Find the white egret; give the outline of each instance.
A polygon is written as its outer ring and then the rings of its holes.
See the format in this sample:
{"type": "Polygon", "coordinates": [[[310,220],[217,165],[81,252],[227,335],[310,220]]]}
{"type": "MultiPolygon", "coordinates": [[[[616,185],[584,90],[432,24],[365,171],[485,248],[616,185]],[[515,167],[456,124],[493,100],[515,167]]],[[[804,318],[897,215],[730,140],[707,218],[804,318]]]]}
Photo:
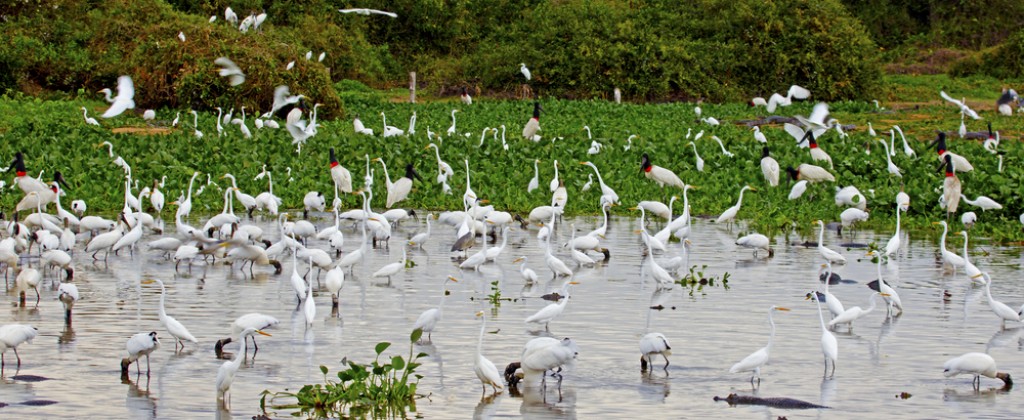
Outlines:
{"type": "Polygon", "coordinates": [[[715,221],[717,223],[728,223],[731,227],[731,223],[732,223],[741,207],[742,202],[743,194],[746,190],[757,191],[756,189],[746,184],[740,191],[738,200],[736,205],[729,208],[724,211],[715,221]]]}
{"type": "Polygon", "coordinates": [[[823,220],[817,220],[816,222],[819,226],[818,251],[827,262],[834,264],[846,264],[846,258],[837,252],[824,246],[823,242],[824,238],[824,231],[825,229],[823,220]]]}
{"type": "Polygon", "coordinates": [[[183,324],[172,317],[166,314],[165,307],[165,303],[166,289],[164,283],[159,279],[148,279],[141,282],[143,284],[151,284],[155,282],[160,286],[161,290],[159,313],[160,322],[167,330],[170,335],[176,339],[175,348],[177,352],[177,346],[180,345],[184,351],[184,345],[183,341],[188,341],[194,343],[198,343],[198,341],[188,330],[183,324]]]}
{"type": "Polygon", "coordinates": [[[115,117],[121,114],[126,110],[135,108],[134,96],[135,92],[134,86],[131,78],[127,75],[118,77],[117,94],[111,105],[101,116],[103,118],[110,118],[115,117]]]}
{"type": "Polygon", "coordinates": [[[897,193],[896,200],[897,207],[901,210],[905,212],[909,210],[910,203],[910,199],[909,195],[904,192],[902,185],[899,193],[897,193]]]}
{"type": "Polygon", "coordinates": [[[704,167],[704,161],[699,155],[696,148],[695,143],[691,141],[687,144],[691,146],[692,146],[696,161],[695,166],[696,164],[697,171],[702,172],[704,167]]]}
{"type": "Polygon", "coordinates": [[[531,80],[531,74],[530,70],[526,67],[525,63],[521,63],[520,66],[520,71],[528,82],[529,81],[531,80]]]}
{"type": "Polygon", "coordinates": [[[858,306],[847,309],[842,313],[834,317],[828,324],[829,327],[833,327],[840,324],[847,324],[849,329],[852,329],[853,322],[860,318],[865,316],[876,308],[876,301],[874,298],[883,294],[879,292],[875,292],[869,297],[870,305],[866,310],[858,306]]]}
{"type": "Polygon", "coordinates": [[[973,201],[964,196],[960,199],[964,202],[973,206],[981,208],[983,210],[999,210],[1003,208],[1003,206],[997,202],[990,198],[985,196],[979,196],[973,201]]]}
{"type": "Polygon", "coordinates": [[[954,269],[960,267],[964,267],[965,263],[964,258],[946,249],[946,239],[948,231],[948,224],[944,221],[939,221],[932,224],[942,225],[943,229],[943,232],[940,238],[940,251],[944,262],[954,267],[954,269]]]}
{"type": "Polygon", "coordinates": [[[387,264],[372,274],[372,277],[377,278],[386,277],[390,283],[391,278],[405,268],[407,259],[407,255],[405,247],[401,247],[402,257],[399,261],[387,264]]]}
{"type": "Polygon", "coordinates": [[[222,67],[218,72],[219,76],[223,77],[227,77],[231,86],[237,86],[245,82],[245,75],[237,65],[227,57],[219,57],[213,62],[222,67]]]}
{"type": "MultiPolygon", "coordinates": [[[[881,267],[881,258],[879,257],[876,263],[878,279],[869,283],[868,282],[868,287],[876,291],[881,293],[887,305],[887,314],[892,314],[894,307],[899,310],[899,314],[903,312],[903,308],[901,300],[897,292],[883,279],[881,267]]],[[[875,251],[868,253],[868,256],[878,256],[875,251]]]]}
{"type": "Polygon", "coordinates": [[[816,294],[812,294],[814,300],[817,306],[819,316],[820,324],[822,331],[821,343],[825,364],[825,376],[828,377],[828,367],[830,360],[832,364],[832,376],[834,376],[836,367],[836,362],[838,358],[838,341],[834,335],[826,326],[821,309],[820,302],[816,294]]]}
{"type": "Polygon", "coordinates": [[[879,139],[878,142],[880,142],[885,150],[885,154],[887,162],[887,169],[890,174],[902,178],[902,174],[900,169],[892,162],[891,156],[889,152],[889,145],[883,140],[879,139]]]}
{"type": "Polygon", "coordinates": [[[981,119],[981,117],[965,103],[965,100],[957,100],[951,97],[943,91],[940,91],[940,96],[945,100],[959,107],[960,112],[976,120],[981,119]]]}
{"type": "Polygon", "coordinates": [[[962,258],[963,258],[965,274],[972,280],[982,280],[982,276],[983,274],[974,264],[970,262],[968,252],[968,233],[965,231],[961,231],[956,233],[962,235],[964,238],[964,249],[962,258]]]}
{"type": "Polygon", "coordinates": [[[407,245],[412,246],[418,247],[422,249],[424,243],[429,240],[431,233],[431,225],[430,221],[433,215],[429,215],[426,219],[426,231],[418,233],[408,240],[407,245]]]}
{"type": "Polygon", "coordinates": [[[894,234],[888,241],[884,250],[883,255],[887,258],[892,258],[893,256],[897,256],[901,243],[900,214],[901,212],[897,207],[896,212],[896,229],[894,234]]]}
{"type": "Polygon", "coordinates": [[[751,102],[752,105],[757,106],[765,106],[768,113],[774,113],[778,106],[791,106],[793,98],[801,100],[809,98],[811,94],[810,91],[797,85],[792,85],[787,92],[787,96],[783,96],[778,93],[773,93],[767,101],[762,97],[755,97],[751,102]]]}
{"type": "Polygon", "coordinates": [[[447,179],[454,176],[454,172],[451,166],[446,162],[441,159],[439,153],[439,148],[435,143],[431,143],[425,148],[434,148],[435,152],[435,156],[437,160],[438,164],[438,172],[437,183],[443,183],[447,179]]]}
{"type": "MultiPolygon", "coordinates": [[[[215,383],[216,392],[218,401],[223,401],[226,407],[230,407],[230,388],[245,356],[236,354],[232,360],[225,362],[219,367],[215,383]]],[[[260,334],[266,336],[272,336],[256,328],[247,328],[239,334],[239,339],[245,340],[254,334],[260,334]]]]}
{"type": "Polygon", "coordinates": [[[1021,322],[1021,314],[1002,302],[993,299],[991,292],[992,279],[987,272],[983,272],[982,275],[985,282],[986,293],[986,297],[991,310],[1000,318],[1002,327],[1005,329],[1006,321],[1021,322]]]}
{"type": "Polygon", "coordinates": [[[527,259],[526,255],[521,257],[517,258],[512,263],[517,263],[522,262],[519,269],[521,277],[523,278],[526,284],[533,284],[537,282],[538,277],[535,271],[527,267],[527,259]]]}
{"type": "Polygon", "coordinates": [[[450,138],[456,134],[456,120],[455,113],[459,111],[457,109],[453,109],[451,113],[452,123],[452,125],[448,128],[447,133],[447,134],[450,138]]]}
{"type": "Polygon", "coordinates": [[[570,298],[571,286],[580,283],[569,280],[564,283],[560,293],[562,300],[557,303],[552,303],[537,311],[536,313],[525,319],[525,323],[543,324],[547,331],[549,327],[549,323],[561,314],[564,310],[570,298]]]}
{"type": "Polygon", "coordinates": [[[347,14],[352,13],[368,16],[372,14],[377,14],[387,16],[393,18],[397,18],[397,14],[390,12],[373,9],[363,8],[352,8],[350,9],[339,9],[339,12],[347,14]]]}
{"type": "Polygon", "coordinates": [[[773,343],[775,332],[775,324],[773,318],[774,311],[789,311],[789,309],[784,307],[772,306],[769,311],[770,336],[767,346],[764,347],[749,355],[742,360],[731,367],[729,371],[731,373],[751,371],[752,375],[750,381],[753,384],[755,377],[760,384],[760,368],[768,362],[773,343]]]}
{"type": "Polygon", "coordinates": [[[486,326],[486,317],[482,311],[478,311],[475,316],[481,319],[481,327],[479,335],[476,355],[474,361],[474,372],[481,382],[482,392],[486,392],[486,386],[492,386],[493,392],[498,392],[504,388],[502,377],[494,364],[482,354],[483,339],[486,326]]]}
{"type": "Polygon", "coordinates": [[[429,309],[423,312],[418,318],[413,326],[413,330],[419,329],[423,332],[428,334],[428,343],[432,338],[432,332],[435,328],[437,324],[442,318],[442,314],[445,298],[448,293],[446,286],[448,282],[458,282],[458,280],[452,276],[448,276],[442,285],[442,292],[440,301],[438,307],[429,309]]]}
{"type": "Polygon", "coordinates": [[[550,183],[549,182],[550,191],[553,192],[559,187],[561,181],[559,177],[558,161],[554,160],[553,164],[554,168],[554,176],[550,183]]]}
{"type": "Polygon", "coordinates": [[[86,123],[89,125],[99,126],[100,125],[96,119],[87,116],[87,110],[85,107],[81,107],[81,108],[83,112],[83,117],[86,123]]]}

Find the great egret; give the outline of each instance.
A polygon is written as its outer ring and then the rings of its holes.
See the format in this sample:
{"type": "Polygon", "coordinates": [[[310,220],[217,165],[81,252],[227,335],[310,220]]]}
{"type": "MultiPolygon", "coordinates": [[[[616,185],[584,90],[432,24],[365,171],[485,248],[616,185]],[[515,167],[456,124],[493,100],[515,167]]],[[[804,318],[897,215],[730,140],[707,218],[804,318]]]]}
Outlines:
{"type": "Polygon", "coordinates": [[[825,247],[823,243],[825,226],[823,220],[817,220],[816,222],[819,226],[818,251],[827,262],[834,264],[845,264],[847,259],[837,252],[829,248],[825,247]]]}
{"type": "Polygon", "coordinates": [[[974,264],[970,262],[968,252],[968,233],[965,231],[961,231],[956,233],[962,235],[964,238],[964,249],[962,258],[963,258],[965,274],[972,280],[981,280],[983,274],[974,264]]]}
{"type": "Polygon", "coordinates": [[[743,194],[746,190],[757,191],[756,189],[746,184],[740,191],[738,200],[735,206],[733,206],[725,210],[715,221],[717,223],[721,223],[725,222],[731,225],[741,207],[742,202],[743,194]]]}
{"type": "Polygon", "coordinates": [[[984,376],[1002,380],[1006,387],[1012,386],[1012,380],[1010,374],[997,371],[995,360],[989,354],[973,352],[951,359],[945,362],[943,366],[944,370],[943,373],[945,377],[952,377],[964,373],[974,375],[972,384],[976,390],[980,388],[980,376],[984,376]]]}
{"type": "MultiPolygon", "coordinates": [[[[539,122],[540,113],[543,108],[539,102],[535,101],[532,117],[524,126],[522,134],[525,139],[537,141],[535,138],[537,132],[541,130],[539,122]]],[[[453,117],[453,128],[454,126],[454,115],[453,117]]]]}
{"type": "MultiPolygon", "coordinates": [[[[312,326],[316,316],[316,306],[313,294],[312,279],[310,279],[306,289],[307,293],[303,302],[302,303],[306,327],[308,329],[312,326]]],[[[312,257],[310,257],[310,266],[312,266],[312,257]]]]}
{"type": "Polygon", "coordinates": [[[591,167],[594,171],[598,179],[599,184],[601,188],[602,194],[601,198],[603,203],[606,201],[610,204],[616,204],[620,201],[617,193],[603,181],[603,179],[596,165],[588,161],[580,162],[580,164],[591,167]]]}
{"type": "Polygon", "coordinates": [[[123,75],[118,78],[117,87],[117,95],[113,99],[111,106],[100,116],[103,118],[110,118],[118,116],[128,109],[135,109],[134,97],[135,91],[132,80],[129,76],[123,75]]]}
{"type": "Polygon", "coordinates": [[[519,270],[521,276],[524,280],[527,285],[531,284],[536,283],[538,278],[536,272],[526,266],[527,262],[527,256],[523,256],[515,259],[512,263],[517,263],[522,262],[519,270]]]}
{"type": "MultiPolygon", "coordinates": [[[[149,354],[156,350],[159,346],[159,342],[156,331],[153,332],[144,332],[138,333],[129,338],[126,344],[126,349],[128,352],[128,357],[121,359],[121,372],[123,377],[127,375],[130,364],[137,361],[144,355],[147,360],[147,377],[150,373],[149,354]]],[[[140,374],[140,368],[137,364],[137,373],[140,374]]]]}
{"type": "Polygon", "coordinates": [[[407,245],[412,246],[418,247],[422,249],[424,243],[429,240],[431,233],[431,214],[426,219],[426,231],[418,233],[408,240],[407,245]]]}
{"type": "Polygon", "coordinates": [[[648,154],[645,152],[642,156],[641,168],[644,172],[644,176],[649,179],[652,179],[662,187],[667,185],[671,187],[685,188],[685,185],[679,177],[672,171],[653,164],[652,163],[648,154]]]}
{"type": "Polygon", "coordinates": [[[910,202],[910,198],[908,194],[903,191],[903,187],[901,185],[901,190],[896,196],[896,202],[897,206],[900,210],[905,212],[909,210],[910,202]]]}
{"type": "Polygon", "coordinates": [[[0,327],[0,367],[6,364],[3,358],[5,351],[9,348],[13,349],[17,360],[17,367],[21,364],[20,356],[16,348],[23,343],[32,341],[38,334],[38,329],[32,326],[23,324],[9,324],[0,327]]]}
{"type": "Polygon", "coordinates": [[[836,338],[826,326],[821,309],[820,302],[816,294],[812,294],[814,300],[817,306],[822,333],[821,342],[825,365],[825,376],[828,377],[828,365],[831,360],[832,366],[832,376],[834,376],[836,367],[836,362],[838,358],[838,343],[836,338]]]}
{"type": "Polygon", "coordinates": [[[562,300],[557,303],[552,303],[537,311],[536,313],[525,319],[525,323],[543,324],[547,331],[549,327],[549,323],[561,314],[564,310],[570,298],[570,292],[571,286],[580,283],[569,280],[564,283],[560,293],[562,300]]]}
{"type": "Polygon", "coordinates": [[[981,208],[983,210],[999,210],[1003,208],[1003,206],[997,202],[988,197],[984,196],[978,196],[975,200],[971,200],[966,197],[961,197],[962,201],[973,206],[981,208]]]}
{"type": "Polygon", "coordinates": [[[885,154],[887,162],[887,169],[890,174],[901,178],[902,176],[901,170],[892,162],[891,156],[889,150],[889,145],[883,140],[879,139],[878,142],[880,142],[885,150],[885,154]]]}
{"type": "Polygon", "coordinates": [[[387,125],[386,121],[386,117],[383,111],[382,113],[381,111],[382,123],[383,128],[382,133],[383,137],[388,137],[399,136],[404,135],[404,131],[394,126],[387,125]]]}
{"type": "Polygon", "coordinates": [[[768,254],[769,258],[774,256],[774,251],[770,246],[770,239],[764,235],[758,233],[754,233],[741,237],[734,244],[749,248],[754,248],[754,257],[756,258],[758,250],[765,250],[768,254]]]}
{"type": "Polygon", "coordinates": [[[451,166],[446,162],[441,159],[439,153],[439,148],[435,143],[431,143],[425,148],[434,148],[435,152],[435,156],[437,160],[438,164],[438,172],[437,183],[443,183],[447,179],[454,176],[454,172],[451,166]]]}
{"type": "Polygon", "coordinates": [[[831,263],[825,263],[820,267],[826,269],[825,278],[830,280],[825,282],[825,290],[821,294],[824,298],[827,308],[830,312],[833,318],[845,312],[845,308],[839,299],[829,292],[829,286],[831,283],[831,278],[833,274],[831,263]]]}
{"type": "Polygon", "coordinates": [[[1018,312],[1001,302],[994,300],[991,293],[991,286],[992,280],[987,272],[983,272],[982,275],[986,284],[985,285],[986,297],[991,310],[1001,319],[1001,324],[1004,329],[1006,321],[1021,322],[1021,316],[1018,312]]]}
{"type": "Polygon", "coordinates": [[[554,159],[553,163],[554,169],[554,175],[553,179],[549,182],[550,191],[553,192],[559,187],[561,181],[559,177],[558,161],[554,159]]]}
{"type": "Polygon", "coordinates": [[[148,279],[141,282],[143,284],[151,284],[155,282],[160,286],[161,290],[159,312],[160,323],[165,327],[170,335],[176,339],[175,350],[176,351],[179,343],[184,351],[184,345],[183,341],[188,341],[194,343],[198,343],[198,341],[188,330],[185,326],[174,318],[166,314],[165,307],[165,303],[166,289],[164,283],[159,279],[148,279]]]}
{"type": "Polygon", "coordinates": [[[552,206],[564,209],[567,203],[568,197],[567,190],[564,185],[564,181],[559,179],[558,184],[556,188],[552,194],[552,206]]]}
{"type": "Polygon", "coordinates": [[[770,336],[767,346],[764,347],[749,355],[742,360],[731,367],[729,372],[732,373],[751,371],[752,375],[750,381],[753,384],[755,377],[760,384],[760,368],[768,362],[775,334],[775,324],[773,318],[774,311],[789,311],[789,309],[784,307],[772,306],[769,311],[770,336]]]}
{"type": "Polygon", "coordinates": [[[954,269],[960,267],[964,267],[965,263],[963,258],[956,254],[946,249],[946,239],[948,231],[948,224],[944,221],[932,222],[936,225],[942,225],[943,229],[943,232],[940,238],[940,250],[943,260],[948,264],[954,267],[954,269]]]}
{"type": "Polygon", "coordinates": [[[525,63],[521,63],[520,66],[520,71],[528,82],[529,81],[531,80],[531,74],[530,70],[526,67],[525,63]]]}
{"type": "Polygon", "coordinates": [[[405,247],[402,247],[402,257],[399,261],[387,264],[372,274],[372,277],[377,278],[386,277],[390,283],[390,281],[392,276],[397,274],[406,267],[407,255],[405,247]]]}
{"type": "Polygon", "coordinates": [[[347,14],[352,13],[368,16],[372,14],[377,14],[382,15],[393,18],[397,18],[399,16],[397,14],[390,12],[373,9],[363,8],[354,8],[350,9],[339,9],[339,12],[347,14]]]}
{"type": "Polygon", "coordinates": [[[688,145],[692,146],[696,161],[695,164],[696,168],[699,172],[703,172],[704,165],[704,161],[699,155],[694,142],[690,141],[688,145]]]}
{"type": "Polygon", "coordinates": [[[87,116],[87,110],[85,107],[81,107],[81,108],[83,112],[83,117],[86,123],[89,125],[99,126],[100,125],[96,119],[87,116]]]}
{"type": "Polygon", "coordinates": [[[529,182],[527,188],[528,194],[539,187],[539,173],[538,164],[540,161],[539,159],[535,159],[534,162],[535,175],[529,182]]]}
{"type": "Polygon", "coordinates": [[[478,343],[476,355],[474,363],[474,372],[481,382],[482,389],[482,393],[486,392],[486,386],[490,385],[496,393],[503,389],[503,384],[502,377],[493,363],[482,354],[483,339],[486,326],[486,317],[482,311],[478,311],[475,316],[481,318],[481,327],[478,339],[478,343]]]}
{"type": "Polygon", "coordinates": [[[199,130],[198,129],[198,115],[196,111],[193,110],[189,111],[193,114],[194,118],[194,133],[193,133],[196,138],[201,138],[203,137],[203,133],[199,130]]]}
{"type": "Polygon", "coordinates": [[[879,292],[873,292],[871,296],[869,297],[870,305],[866,310],[858,306],[847,309],[842,313],[834,317],[828,324],[829,327],[833,327],[840,324],[847,324],[849,329],[852,329],[853,322],[873,311],[876,307],[877,302],[874,298],[883,294],[879,292]]]}
{"type": "Polygon", "coordinates": [[[432,332],[435,328],[437,324],[441,319],[445,298],[448,293],[445,287],[449,281],[452,282],[458,282],[457,278],[450,276],[448,276],[442,285],[442,293],[438,307],[429,309],[423,312],[418,318],[413,326],[413,330],[419,329],[428,334],[428,343],[432,338],[432,332]]]}
{"type": "Polygon", "coordinates": [[[811,94],[810,91],[797,85],[792,85],[787,92],[786,96],[783,96],[777,93],[773,93],[767,101],[762,97],[756,97],[751,100],[751,105],[756,106],[765,106],[768,113],[774,113],[778,106],[791,106],[793,98],[801,100],[809,98],[811,94]]]}
{"type": "MultiPolygon", "coordinates": [[[[878,279],[867,284],[867,286],[873,290],[880,292],[887,304],[887,314],[893,313],[893,307],[898,309],[901,314],[903,311],[902,303],[898,294],[883,278],[881,268],[881,258],[879,257],[876,263],[878,279]]],[[[876,256],[878,253],[872,252],[867,255],[870,256],[876,256]]]]}
{"type": "MultiPolygon", "coordinates": [[[[218,401],[223,401],[226,407],[230,407],[230,388],[245,356],[236,354],[232,360],[225,362],[219,367],[215,383],[218,401]]],[[[239,334],[239,339],[245,340],[254,334],[258,334],[266,336],[271,336],[271,335],[258,329],[249,327],[239,334]]]]}
{"type": "Polygon", "coordinates": [[[971,109],[965,102],[961,100],[957,100],[951,97],[943,91],[940,91],[940,96],[945,100],[959,107],[960,112],[976,120],[981,119],[977,112],[971,109]]]}
{"type": "Polygon", "coordinates": [[[897,208],[896,211],[896,229],[894,234],[888,241],[884,250],[883,254],[887,259],[897,255],[901,245],[900,216],[901,211],[897,208]]]}
{"type": "Polygon", "coordinates": [[[646,371],[647,364],[653,366],[651,357],[655,355],[660,355],[664,358],[665,362],[663,369],[667,370],[669,363],[667,356],[672,354],[671,347],[664,334],[655,332],[644,335],[639,342],[639,346],[641,353],[641,372],[646,371]]]}
{"type": "Polygon", "coordinates": [[[245,75],[237,65],[227,57],[219,57],[213,62],[222,67],[218,72],[219,76],[224,77],[228,77],[229,83],[232,86],[237,86],[245,82],[245,75]]]}

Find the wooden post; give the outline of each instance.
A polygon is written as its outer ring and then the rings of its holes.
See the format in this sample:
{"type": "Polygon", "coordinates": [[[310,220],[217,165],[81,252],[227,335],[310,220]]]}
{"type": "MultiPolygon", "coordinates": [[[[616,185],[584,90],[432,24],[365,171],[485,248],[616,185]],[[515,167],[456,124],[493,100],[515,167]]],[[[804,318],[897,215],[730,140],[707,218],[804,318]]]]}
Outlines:
{"type": "Polygon", "coordinates": [[[410,83],[409,87],[410,91],[410,103],[416,103],[416,72],[410,72],[410,83]]]}
{"type": "Polygon", "coordinates": [[[618,87],[614,88],[614,99],[617,104],[621,103],[621,91],[618,87]]]}

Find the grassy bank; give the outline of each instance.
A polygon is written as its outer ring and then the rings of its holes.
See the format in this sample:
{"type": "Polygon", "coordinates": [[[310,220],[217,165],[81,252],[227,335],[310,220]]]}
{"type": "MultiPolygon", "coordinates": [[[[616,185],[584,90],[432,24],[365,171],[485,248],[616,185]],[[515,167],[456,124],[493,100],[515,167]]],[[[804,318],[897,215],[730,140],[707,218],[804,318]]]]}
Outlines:
{"type": "MultiPolygon", "coordinates": [[[[274,173],[274,192],[284,199],[284,208],[300,208],[304,193],[313,190],[325,192],[331,202],[331,182],[327,170],[327,148],[336,147],[342,164],[352,171],[355,186],[362,186],[366,155],[385,159],[393,181],[402,174],[405,163],[413,163],[424,179],[401,206],[437,210],[459,208],[466,182],[463,159],[470,159],[473,190],[500,208],[524,214],[536,206],[550,204],[550,193],[544,188],[553,177],[552,160],[557,159],[570,196],[567,211],[572,214],[596,214],[600,188],[580,192],[592,171],[578,162],[591,159],[601,170],[605,181],[619,193],[623,204],[614,214],[636,214],[626,209],[641,200],[666,200],[677,191],[662,190],[640,173],[640,155],[648,152],[656,164],[676,171],[684,181],[700,187],[689,195],[694,214],[715,216],[735,203],[740,186],[750,184],[759,190],[745,195],[739,218],[751,220],[759,231],[771,232],[791,226],[805,227],[815,219],[836,220],[842,209],[833,205],[834,185],[855,185],[867,196],[871,219],[865,226],[891,230],[894,217],[894,197],[902,182],[914,201],[904,227],[931,228],[930,222],[943,218],[937,203],[943,179],[934,150],[926,148],[938,129],[956,131],[960,122],[955,108],[922,94],[907,101],[881,102],[888,110],[879,113],[870,102],[839,102],[831,104],[833,118],[859,127],[843,140],[833,131],[823,137],[820,146],[833,157],[838,184],[813,185],[801,200],[788,201],[788,187],[766,188],[759,167],[761,148],[747,127],[731,123],[764,115],[763,110],[742,104],[702,104],[704,114],[723,120],[723,126],[711,127],[694,122],[693,104],[679,103],[642,105],[587,101],[544,100],[542,142],[522,141],[520,133],[532,110],[530,102],[478,100],[471,106],[441,100],[418,104],[395,103],[388,96],[343,82],[341,99],[349,111],[361,115],[364,123],[380,134],[380,112],[386,112],[388,123],[405,129],[413,112],[419,117],[414,137],[386,138],[355,135],[350,120],[326,121],[298,156],[285,130],[256,130],[254,139],[243,139],[234,125],[218,138],[212,114],[204,111],[198,123],[206,137],[194,139],[191,117],[181,116],[186,123],[164,135],[114,134],[111,129],[122,127],[152,128],[134,116],[121,117],[94,128],[83,123],[80,106],[99,114],[106,106],[98,101],[45,101],[17,96],[0,99],[0,112],[12,116],[0,123],[0,155],[9,160],[16,150],[25,150],[30,172],[62,170],[72,187],[64,207],[74,198],[86,198],[91,209],[109,214],[123,205],[122,172],[98,143],[110,140],[143,185],[167,175],[168,202],[184,190],[193,171],[207,172],[222,189],[227,183],[216,178],[228,171],[238,176],[240,189],[253,195],[266,190],[266,180],[253,180],[264,164],[274,173]],[[866,134],[867,121],[879,131],[900,124],[918,157],[905,157],[898,135],[895,162],[904,172],[902,180],[888,175],[881,145],[866,134]],[[444,195],[436,182],[437,165],[432,151],[425,150],[427,129],[442,134],[451,126],[451,109],[457,109],[457,135],[441,142],[441,157],[454,167],[457,174],[449,182],[456,194],[444,195]],[[505,125],[509,152],[488,133],[483,147],[478,147],[483,128],[505,125]],[[684,136],[705,130],[696,147],[706,163],[703,173],[696,172],[693,152],[684,136]],[[533,159],[540,159],[541,189],[529,195],[525,189],[533,174],[533,159]],[[606,146],[600,154],[589,156],[585,124],[592,128],[594,138],[606,146]],[[710,134],[716,134],[736,157],[726,158],[710,134]],[[637,134],[629,151],[623,151],[628,135],[637,134]]],[[[985,121],[968,121],[969,131],[982,131],[989,120],[1002,134],[1003,172],[996,172],[997,156],[984,151],[979,141],[950,138],[950,150],[969,158],[977,170],[960,176],[966,197],[986,195],[1005,205],[1003,210],[982,213],[974,232],[1008,242],[1024,239],[1017,217],[1024,209],[1021,193],[1023,147],[1017,139],[1024,130],[1020,118],[996,116],[990,104],[982,108],[985,121]]],[[[774,156],[783,167],[812,161],[778,125],[763,127],[774,156]]],[[[193,200],[198,211],[217,212],[223,204],[223,194],[211,185],[193,200]]],[[[385,199],[383,173],[377,163],[374,208],[381,208],[385,199]]],[[[3,209],[11,209],[21,195],[7,189],[0,200],[3,209]]],[[[781,109],[785,115],[810,113],[811,102],[781,109]]],[[[155,126],[169,125],[175,111],[161,110],[155,126]]],[[[360,205],[357,197],[344,197],[346,209],[360,205]]],[[[916,91],[923,88],[906,83],[892,91],[916,91]]],[[[962,203],[960,211],[975,210],[962,203]]]]}

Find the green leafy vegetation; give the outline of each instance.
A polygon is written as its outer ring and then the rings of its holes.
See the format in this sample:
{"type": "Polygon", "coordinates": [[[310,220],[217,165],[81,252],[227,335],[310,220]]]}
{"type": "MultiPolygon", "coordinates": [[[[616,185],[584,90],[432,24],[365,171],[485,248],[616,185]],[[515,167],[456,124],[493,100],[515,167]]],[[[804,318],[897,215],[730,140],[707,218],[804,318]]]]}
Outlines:
{"type": "Polygon", "coordinates": [[[359,5],[397,12],[398,19],[339,14],[335,3],[322,0],[288,1],[196,2],[151,0],[94,2],[67,0],[58,2],[17,2],[0,4],[0,88],[38,94],[89,92],[112,86],[120,74],[132,75],[137,87],[136,102],[142,109],[164,107],[210,109],[216,106],[267,110],[275,86],[283,84],[324,104],[325,115],[342,112],[331,80],[355,79],[379,88],[406,85],[409,71],[416,71],[425,94],[453,95],[461,87],[508,96],[524,94],[517,64],[524,62],[534,69],[533,93],[574,98],[606,97],[618,86],[628,99],[698,98],[739,101],[755,95],[767,95],[793,82],[809,88],[822,99],[865,98],[880,90],[878,54],[867,33],[837,0],[788,0],[767,3],[755,0],[643,1],[579,0],[547,2],[508,0],[482,2],[400,1],[372,0],[359,5]],[[231,6],[241,18],[264,10],[269,17],[260,29],[243,33],[223,20],[224,7],[231,6]],[[227,55],[247,73],[246,83],[234,88],[218,77],[213,59],[227,55]],[[328,52],[323,64],[315,61],[320,52],[328,52]],[[314,51],[314,60],[305,60],[306,51],[314,51]],[[293,60],[297,66],[289,72],[285,66],[293,60]]]}
{"type": "Polygon", "coordinates": [[[376,357],[370,364],[361,364],[351,361],[337,373],[337,381],[328,377],[329,369],[326,365],[319,367],[324,376],[324,384],[306,384],[297,393],[264,391],[260,401],[261,410],[265,413],[269,410],[297,410],[293,415],[320,418],[354,417],[391,418],[404,418],[409,411],[415,412],[416,387],[422,376],[414,372],[421,365],[417,360],[426,354],[413,354],[413,344],[420,339],[423,330],[417,329],[410,335],[410,348],[407,358],[397,355],[389,357],[382,355],[392,343],[382,342],[375,346],[376,357]],[[295,400],[288,403],[277,403],[278,399],[295,400]]]}
{"type": "Polygon", "coordinates": [[[705,270],[709,267],[705,264],[700,266],[694,265],[690,267],[688,273],[682,278],[675,282],[688,289],[688,294],[692,297],[696,293],[706,295],[705,288],[721,286],[724,290],[729,290],[729,279],[731,275],[729,272],[725,272],[720,275],[706,275],[705,270]]]}

